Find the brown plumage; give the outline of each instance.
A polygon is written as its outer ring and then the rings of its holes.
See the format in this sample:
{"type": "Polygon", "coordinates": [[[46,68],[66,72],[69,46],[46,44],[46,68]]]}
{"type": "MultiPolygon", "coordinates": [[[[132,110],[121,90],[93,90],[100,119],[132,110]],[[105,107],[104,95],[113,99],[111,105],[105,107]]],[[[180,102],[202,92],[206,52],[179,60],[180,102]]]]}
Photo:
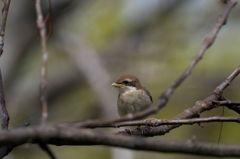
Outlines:
{"type": "Polygon", "coordinates": [[[139,80],[136,76],[128,74],[126,74],[121,76],[116,80],[117,81],[111,85],[119,89],[119,94],[117,102],[118,109],[118,113],[121,117],[122,116],[129,114],[132,114],[137,112],[142,111],[146,109],[151,106],[152,102],[152,98],[150,93],[146,88],[142,86],[139,80]]]}

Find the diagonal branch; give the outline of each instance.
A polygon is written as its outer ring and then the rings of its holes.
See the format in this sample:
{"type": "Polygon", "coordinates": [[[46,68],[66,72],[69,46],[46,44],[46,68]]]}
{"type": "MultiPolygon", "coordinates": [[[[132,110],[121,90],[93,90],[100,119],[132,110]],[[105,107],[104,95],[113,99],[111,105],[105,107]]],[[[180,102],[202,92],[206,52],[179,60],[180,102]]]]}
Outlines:
{"type": "Polygon", "coordinates": [[[218,94],[222,94],[225,88],[229,86],[235,78],[239,75],[240,71],[240,66],[236,69],[235,70],[224,82],[222,82],[214,91],[214,93],[218,94]]]}

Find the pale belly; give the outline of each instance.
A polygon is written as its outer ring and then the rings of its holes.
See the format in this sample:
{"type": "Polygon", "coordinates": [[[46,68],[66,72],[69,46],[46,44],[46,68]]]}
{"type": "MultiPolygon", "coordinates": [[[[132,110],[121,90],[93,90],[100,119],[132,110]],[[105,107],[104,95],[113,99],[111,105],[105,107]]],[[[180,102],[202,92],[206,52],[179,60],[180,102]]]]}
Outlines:
{"type": "Polygon", "coordinates": [[[152,103],[149,97],[150,96],[144,95],[142,91],[138,91],[137,93],[135,92],[134,94],[130,92],[131,93],[124,93],[120,95],[118,100],[117,103],[118,109],[118,113],[121,117],[122,116],[129,114],[134,114],[134,113],[142,111],[146,109],[151,106],[152,103]]]}

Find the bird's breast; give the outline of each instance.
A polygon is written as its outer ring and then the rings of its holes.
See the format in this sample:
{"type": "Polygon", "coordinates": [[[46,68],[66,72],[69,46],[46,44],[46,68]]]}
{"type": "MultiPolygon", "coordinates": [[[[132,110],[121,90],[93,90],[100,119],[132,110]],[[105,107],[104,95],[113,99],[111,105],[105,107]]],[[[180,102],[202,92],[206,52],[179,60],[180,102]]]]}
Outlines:
{"type": "Polygon", "coordinates": [[[118,107],[118,112],[120,116],[126,115],[130,113],[132,114],[146,109],[151,106],[151,101],[149,96],[142,90],[137,90],[133,91],[129,91],[122,93],[120,93],[117,103],[118,107]]]}

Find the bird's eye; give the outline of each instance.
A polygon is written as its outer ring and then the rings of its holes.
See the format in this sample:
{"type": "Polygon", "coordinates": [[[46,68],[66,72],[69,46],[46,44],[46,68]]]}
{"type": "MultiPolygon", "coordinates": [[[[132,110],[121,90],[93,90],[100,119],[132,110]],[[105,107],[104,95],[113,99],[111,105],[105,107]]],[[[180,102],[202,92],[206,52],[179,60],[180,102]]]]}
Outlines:
{"type": "Polygon", "coordinates": [[[123,81],[124,84],[127,85],[129,84],[129,81],[123,81]]]}

